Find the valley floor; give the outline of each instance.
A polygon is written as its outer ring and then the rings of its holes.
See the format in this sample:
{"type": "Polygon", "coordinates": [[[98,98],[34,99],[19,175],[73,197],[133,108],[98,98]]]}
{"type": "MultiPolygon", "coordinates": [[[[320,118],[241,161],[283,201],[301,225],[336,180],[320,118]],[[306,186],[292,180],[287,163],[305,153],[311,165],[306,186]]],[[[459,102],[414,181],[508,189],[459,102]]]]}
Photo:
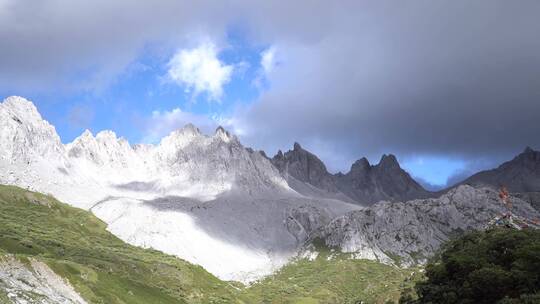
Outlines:
{"type": "Polygon", "coordinates": [[[345,303],[355,304],[360,303],[397,303],[402,291],[412,289],[416,280],[422,279],[422,269],[416,268],[403,269],[367,260],[351,259],[349,254],[336,253],[322,248],[317,257],[313,259],[304,258],[293,262],[284,267],[274,275],[268,277],[248,288],[240,295],[240,299],[246,303],[345,303]]]}

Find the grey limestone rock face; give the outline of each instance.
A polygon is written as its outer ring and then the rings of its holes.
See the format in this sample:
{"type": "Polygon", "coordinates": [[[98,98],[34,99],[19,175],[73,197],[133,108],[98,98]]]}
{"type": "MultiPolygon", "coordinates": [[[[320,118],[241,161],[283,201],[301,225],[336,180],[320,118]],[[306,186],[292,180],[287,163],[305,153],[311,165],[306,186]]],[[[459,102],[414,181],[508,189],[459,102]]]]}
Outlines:
{"type": "MultiPolygon", "coordinates": [[[[361,258],[375,259],[385,262],[393,263],[397,258],[402,265],[410,265],[423,262],[437,250],[441,244],[454,235],[459,234],[465,231],[482,229],[495,217],[508,211],[498,197],[498,192],[490,188],[476,188],[469,186],[460,186],[437,198],[422,199],[405,202],[380,202],[368,208],[350,212],[335,219],[312,234],[311,240],[322,239],[328,246],[338,248],[344,252],[350,252],[361,258]]],[[[526,202],[516,197],[512,197],[513,208],[512,213],[525,218],[534,219],[539,218],[540,213],[526,202]]]]}

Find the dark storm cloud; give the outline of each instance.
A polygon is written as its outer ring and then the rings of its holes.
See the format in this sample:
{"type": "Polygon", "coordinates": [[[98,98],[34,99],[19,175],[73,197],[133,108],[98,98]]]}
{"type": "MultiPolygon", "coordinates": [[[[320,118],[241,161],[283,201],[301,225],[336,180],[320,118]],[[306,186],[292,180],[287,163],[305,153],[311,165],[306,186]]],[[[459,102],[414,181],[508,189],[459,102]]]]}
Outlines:
{"type": "MultiPolygon", "coordinates": [[[[323,39],[300,45],[285,41],[281,47],[289,56],[271,77],[276,85],[263,95],[260,101],[244,113],[247,131],[256,125],[255,133],[267,133],[265,138],[258,135],[256,141],[259,146],[271,148],[267,138],[276,138],[277,146],[286,147],[291,141],[301,138],[323,154],[327,152],[324,147],[317,148],[319,141],[327,141],[332,151],[340,151],[351,161],[365,154],[375,160],[381,153],[390,152],[397,153],[403,159],[419,154],[442,155],[467,159],[478,158],[504,159],[520,151],[527,145],[540,148],[540,42],[537,36],[540,31],[540,2],[462,1],[410,1],[387,5],[366,6],[356,12],[355,19],[338,24],[323,39]]],[[[338,169],[346,168],[346,164],[337,164],[338,169]]]]}
{"type": "Polygon", "coordinates": [[[416,155],[438,155],[471,159],[479,158],[504,159],[530,145],[540,149],[540,12],[540,1],[420,1],[274,1],[179,2],[175,1],[140,2],[136,1],[38,1],[0,1],[0,87],[9,89],[32,86],[43,89],[60,86],[93,87],[108,83],[149,46],[162,45],[157,50],[179,47],[193,35],[206,35],[223,40],[229,25],[243,28],[253,43],[274,45],[282,63],[268,76],[271,85],[254,104],[238,109],[235,119],[241,129],[247,132],[244,139],[248,144],[271,151],[289,147],[293,141],[299,141],[315,151],[335,169],[346,169],[351,161],[365,155],[376,161],[381,153],[394,152],[402,159],[416,155]]]}

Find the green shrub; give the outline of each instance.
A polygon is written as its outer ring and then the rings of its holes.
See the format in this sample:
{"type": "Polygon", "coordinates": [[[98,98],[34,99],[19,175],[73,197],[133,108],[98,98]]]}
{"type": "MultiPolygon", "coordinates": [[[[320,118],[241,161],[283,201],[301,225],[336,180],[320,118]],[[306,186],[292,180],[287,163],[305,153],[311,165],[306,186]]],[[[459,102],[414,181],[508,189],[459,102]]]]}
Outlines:
{"type": "Polygon", "coordinates": [[[540,288],[540,231],[534,230],[517,230],[505,228],[499,228],[481,232],[473,232],[450,242],[442,248],[441,253],[426,266],[426,280],[417,283],[415,287],[418,299],[414,300],[408,293],[403,293],[399,303],[440,303],[444,304],[467,303],[489,304],[494,303],[539,303],[540,295],[536,293],[540,288]]]}

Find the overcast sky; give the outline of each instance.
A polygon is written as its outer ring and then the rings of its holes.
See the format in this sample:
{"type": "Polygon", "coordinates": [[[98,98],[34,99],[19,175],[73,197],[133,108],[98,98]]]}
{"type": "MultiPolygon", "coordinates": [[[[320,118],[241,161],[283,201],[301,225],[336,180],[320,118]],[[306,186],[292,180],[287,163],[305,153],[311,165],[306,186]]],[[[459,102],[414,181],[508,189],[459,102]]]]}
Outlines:
{"type": "Polygon", "coordinates": [[[33,100],[45,118],[55,125],[64,142],[69,142],[86,128],[95,132],[112,129],[132,142],[155,142],[172,130],[190,121],[208,132],[220,123],[238,134],[244,144],[273,154],[279,149],[288,150],[296,140],[323,159],[331,171],[347,171],[354,160],[366,155],[375,164],[383,153],[394,153],[405,168],[422,181],[441,187],[479,169],[488,168],[514,156],[527,146],[540,149],[540,1],[471,0],[467,1],[192,1],[45,1],[0,0],[0,96],[21,95],[33,100]]]}

